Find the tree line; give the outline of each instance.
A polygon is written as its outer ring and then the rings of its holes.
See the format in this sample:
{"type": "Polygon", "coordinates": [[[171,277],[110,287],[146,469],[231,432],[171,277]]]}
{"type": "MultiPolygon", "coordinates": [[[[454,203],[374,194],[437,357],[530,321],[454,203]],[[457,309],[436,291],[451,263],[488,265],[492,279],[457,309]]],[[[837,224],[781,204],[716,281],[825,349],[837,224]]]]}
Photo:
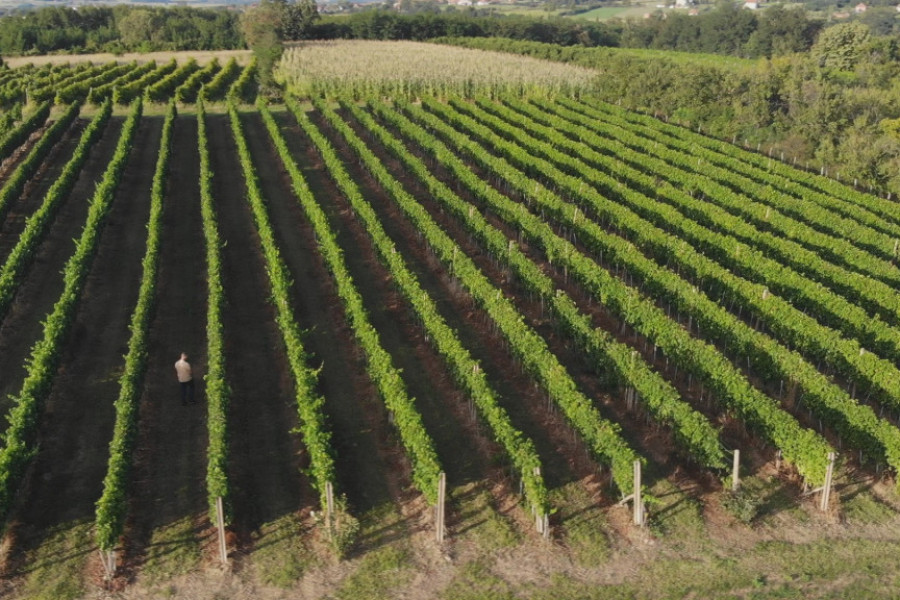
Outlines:
{"type": "MultiPolygon", "coordinates": [[[[425,40],[440,37],[498,37],[571,46],[608,46],[713,53],[747,57],[771,57],[810,49],[824,23],[810,18],[804,10],[774,6],[759,12],[747,11],[728,1],[695,17],[682,12],[657,12],[647,19],[592,22],[563,18],[544,18],[494,14],[488,9],[425,11],[407,15],[392,9],[376,8],[345,16],[328,16],[318,20],[314,1],[266,0],[247,10],[216,8],[118,6],[49,7],[0,18],[0,53],[10,55],[57,53],[235,49],[254,45],[254,34],[241,26],[242,15],[253,11],[265,13],[268,25],[272,25],[273,11],[277,14],[278,27],[270,28],[280,39],[354,39],[425,40]]],[[[872,23],[883,34],[891,25],[882,19],[872,23]]]]}
{"type": "Polygon", "coordinates": [[[76,9],[64,7],[48,7],[0,18],[0,53],[7,55],[32,55],[52,53],[76,53],[137,51],[234,49],[244,47],[244,40],[240,31],[237,13],[224,9],[202,9],[183,7],[164,8],[120,5],[114,7],[100,6],[81,6],[76,9]]]}

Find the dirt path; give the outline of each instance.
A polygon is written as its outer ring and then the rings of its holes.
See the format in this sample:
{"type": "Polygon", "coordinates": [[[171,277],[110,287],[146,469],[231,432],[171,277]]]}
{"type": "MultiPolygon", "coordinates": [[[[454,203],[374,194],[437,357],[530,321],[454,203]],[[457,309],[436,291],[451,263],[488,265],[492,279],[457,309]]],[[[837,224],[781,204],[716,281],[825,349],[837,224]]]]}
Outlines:
{"type": "Polygon", "coordinates": [[[114,151],[122,123],[122,119],[113,119],[89,157],[70,196],[60,208],[56,218],[46,235],[7,315],[0,326],[0,413],[5,415],[10,406],[8,396],[19,391],[25,375],[24,360],[29,356],[32,345],[36,342],[42,331],[42,321],[58,298],[63,288],[61,273],[64,264],[74,250],[73,239],[77,239],[85,221],[88,203],[100,178],[114,151]]]}
{"type": "Polygon", "coordinates": [[[12,249],[18,241],[20,235],[25,226],[26,219],[41,205],[48,190],[55,181],[70,158],[79,141],[82,132],[90,121],[77,118],[66,132],[63,137],[51,150],[34,176],[28,181],[22,194],[13,202],[0,227],[0,266],[4,263],[12,249]]]}
{"type": "Polygon", "coordinates": [[[54,530],[74,523],[93,520],[94,504],[102,492],[102,481],[107,469],[108,447],[115,418],[114,403],[119,391],[118,378],[130,334],[128,324],[136,299],[141,273],[141,260],[145,247],[152,169],[159,143],[162,120],[156,117],[145,117],[139,126],[134,145],[101,237],[98,252],[89,273],[73,327],[53,389],[47,401],[39,439],[40,451],[32,464],[9,529],[21,552],[36,550],[54,530]]]}
{"type": "Polygon", "coordinates": [[[249,536],[263,525],[317,501],[307,481],[300,474],[299,439],[289,432],[297,426],[294,393],[281,335],[275,320],[275,312],[270,300],[270,286],[246,194],[246,189],[227,115],[209,115],[207,119],[211,166],[213,172],[212,193],[216,203],[223,248],[223,273],[225,293],[224,321],[226,366],[231,391],[228,422],[230,443],[229,476],[232,480],[235,527],[242,545],[249,543],[249,536]]]}
{"type": "Polygon", "coordinates": [[[169,173],[164,204],[156,313],[150,328],[147,371],[142,399],[130,515],[132,521],[126,544],[126,558],[138,563],[150,554],[157,556],[176,552],[184,546],[193,547],[198,544],[206,525],[206,447],[208,442],[203,379],[206,361],[205,317],[207,296],[205,255],[199,201],[199,158],[197,150],[197,123],[193,116],[180,116],[174,124],[169,173]],[[194,367],[197,405],[181,406],[173,365],[181,351],[187,352],[194,367]],[[178,532],[172,538],[153,542],[154,534],[172,527],[178,532]]]}

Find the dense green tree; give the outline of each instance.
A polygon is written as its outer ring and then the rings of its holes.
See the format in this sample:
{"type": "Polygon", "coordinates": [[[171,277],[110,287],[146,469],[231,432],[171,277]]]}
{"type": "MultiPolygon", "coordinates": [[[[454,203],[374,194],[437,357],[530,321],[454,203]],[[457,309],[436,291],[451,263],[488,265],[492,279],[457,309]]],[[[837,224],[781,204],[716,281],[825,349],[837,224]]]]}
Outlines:
{"type": "Polygon", "coordinates": [[[283,9],[282,27],[284,40],[298,40],[309,39],[312,33],[314,23],[320,18],[315,0],[298,0],[294,2],[288,2],[283,5],[283,9]]]}
{"type": "Polygon", "coordinates": [[[257,61],[257,77],[260,87],[260,92],[268,94],[273,93],[275,86],[273,75],[274,68],[283,53],[283,29],[284,3],[277,0],[262,0],[257,5],[242,13],[240,19],[241,30],[248,46],[252,50],[257,61]]]}
{"type": "Polygon", "coordinates": [[[869,41],[871,34],[867,26],[859,22],[849,22],[838,24],[823,30],[811,50],[811,57],[817,62],[819,66],[844,71],[851,71],[855,67],[865,45],[869,41]]]}

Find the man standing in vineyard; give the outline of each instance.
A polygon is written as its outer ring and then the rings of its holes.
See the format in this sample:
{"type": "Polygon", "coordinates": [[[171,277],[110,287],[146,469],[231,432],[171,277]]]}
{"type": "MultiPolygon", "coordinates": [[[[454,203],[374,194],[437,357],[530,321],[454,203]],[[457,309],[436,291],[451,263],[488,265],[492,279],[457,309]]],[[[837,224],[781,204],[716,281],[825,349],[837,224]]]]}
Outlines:
{"type": "Polygon", "coordinates": [[[181,401],[183,406],[187,404],[188,400],[192,403],[194,402],[194,384],[192,374],[192,368],[188,360],[188,355],[182,351],[179,359],[175,364],[176,375],[181,389],[181,401]]]}

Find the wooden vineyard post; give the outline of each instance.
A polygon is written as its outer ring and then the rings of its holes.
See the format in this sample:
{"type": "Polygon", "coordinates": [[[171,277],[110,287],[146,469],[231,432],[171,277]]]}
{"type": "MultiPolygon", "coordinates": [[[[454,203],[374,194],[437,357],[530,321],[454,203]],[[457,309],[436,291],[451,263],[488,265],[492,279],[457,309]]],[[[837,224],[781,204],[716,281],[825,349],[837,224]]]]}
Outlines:
{"type": "Polygon", "coordinates": [[[328,481],[325,486],[326,490],[326,526],[329,537],[333,537],[334,500],[333,491],[333,486],[332,482],[328,481]]]}
{"type": "Polygon", "coordinates": [[[633,513],[633,521],[635,525],[642,526],[643,524],[643,507],[641,495],[641,464],[639,460],[634,460],[634,490],[633,513]]]}
{"type": "Polygon", "coordinates": [[[217,523],[220,558],[223,565],[227,565],[227,548],[225,534],[224,517],[223,500],[221,496],[219,496],[216,501],[217,515],[217,523]]]}
{"type": "Polygon", "coordinates": [[[739,461],[740,453],[739,449],[734,449],[733,463],[732,486],[732,492],[737,492],[739,488],[740,484],[739,475],[739,461]]]}
{"type": "Polygon", "coordinates": [[[640,460],[635,460],[633,464],[634,472],[634,480],[633,487],[635,492],[623,498],[618,505],[624,505],[629,501],[633,501],[633,521],[635,525],[643,526],[645,517],[643,503],[641,495],[641,465],[640,460]]]}
{"type": "Polygon", "coordinates": [[[112,579],[115,575],[116,567],[116,552],[113,550],[108,551],[100,550],[101,562],[104,568],[105,574],[105,580],[108,581],[112,579]]]}
{"type": "Polygon", "coordinates": [[[446,492],[446,474],[442,471],[439,478],[438,501],[435,508],[436,512],[436,539],[438,543],[443,543],[445,535],[445,514],[446,492]]]}
{"type": "Polygon", "coordinates": [[[828,455],[829,462],[826,473],[826,478],[824,487],[822,488],[822,492],[820,504],[820,510],[824,512],[827,511],[830,499],[830,495],[832,486],[833,472],[835,460],[835,453],[831,451],[828,455]]]}

